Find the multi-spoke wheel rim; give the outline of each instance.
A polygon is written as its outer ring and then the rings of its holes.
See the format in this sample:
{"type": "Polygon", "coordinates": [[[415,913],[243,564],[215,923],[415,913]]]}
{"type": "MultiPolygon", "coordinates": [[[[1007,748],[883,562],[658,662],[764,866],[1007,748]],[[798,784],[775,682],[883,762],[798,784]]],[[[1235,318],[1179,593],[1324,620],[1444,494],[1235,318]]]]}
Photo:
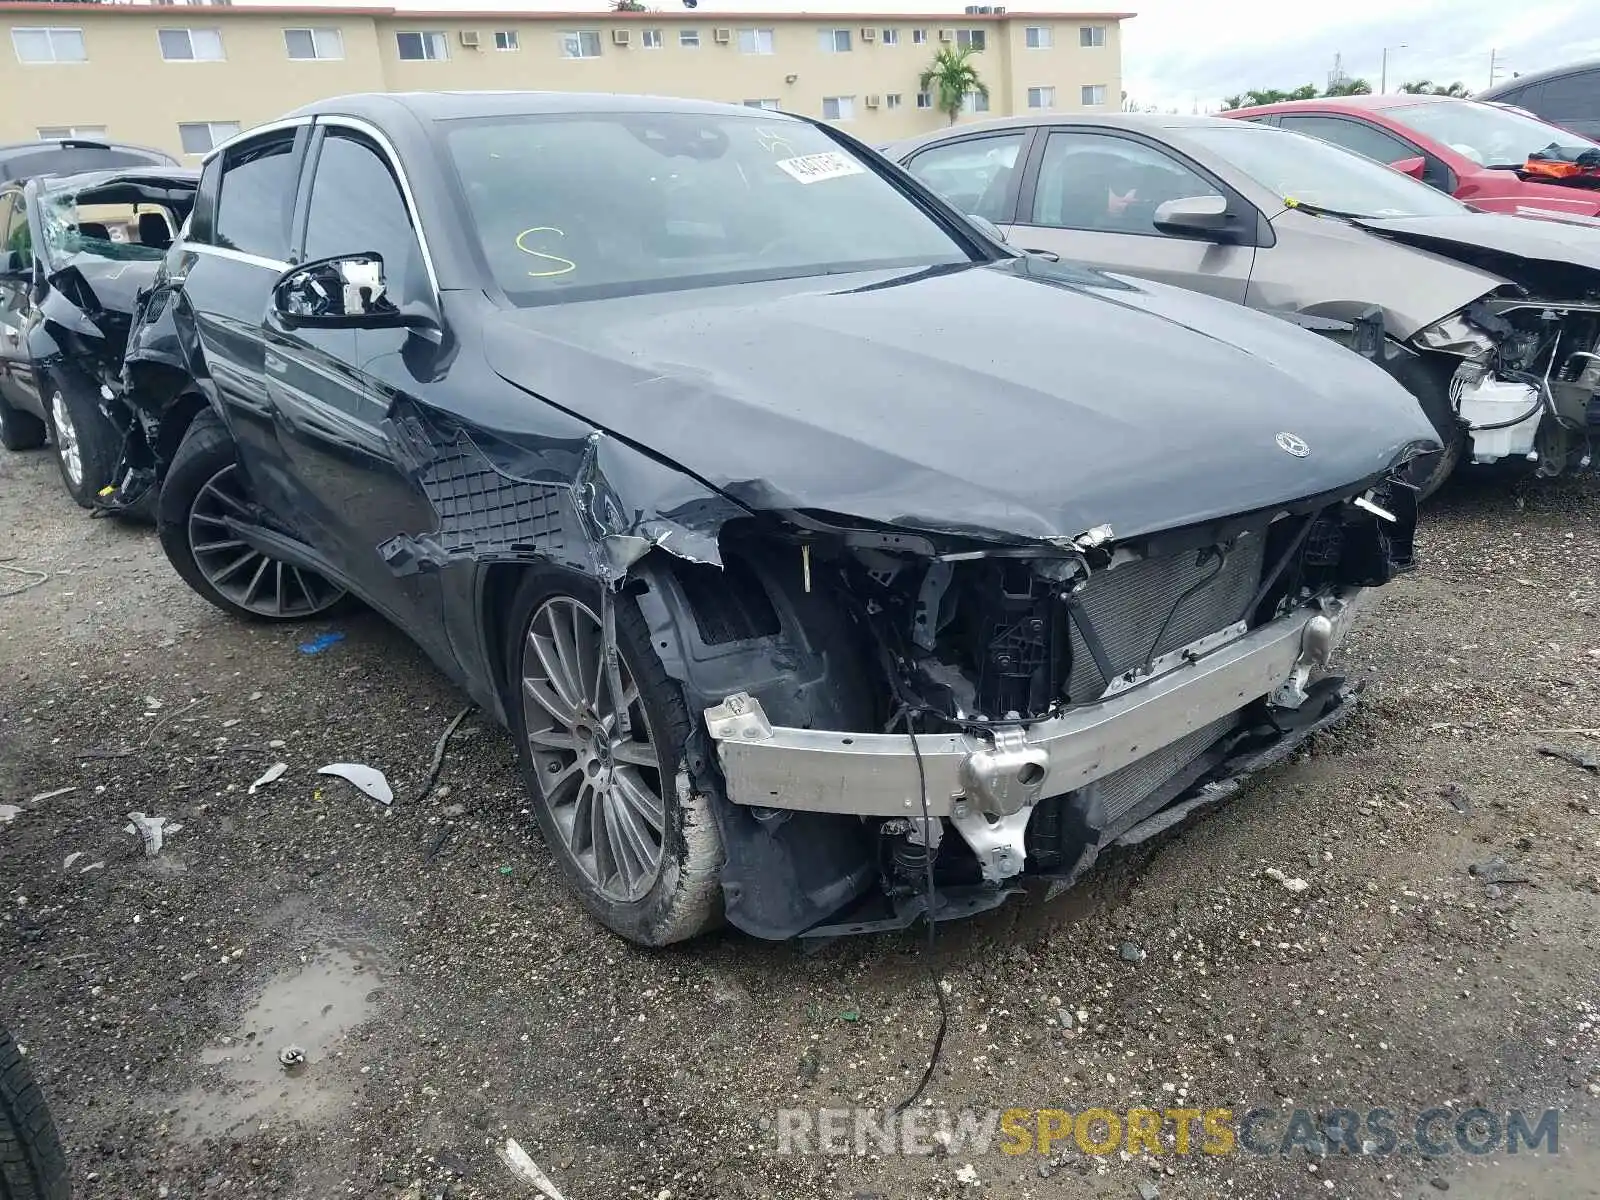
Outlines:
{"type": "Polygon", "coordinates": [[[211,586],[229,601],[248,611],[270,617],[307,617],[330,608],[344,593],[319,574],[267,556],[234,535],[227,525],[227,518],[244,521],[255,520],[245,495],[242,478],[235,466],[230,464],[211,478],[201,489],[190,511],[188,530],[190,548],[199,569],[211,586]]]}
{"type": "Polygon", "coordinates": [[[78,434],[62,394],[58,391],[52,396],[51,409],[59,456],[73,487],[81,486],[83,482],[82,458],[78,434]]]}
{"type": "Polygon", "coordinates": [[[633,902],[649,892],[661,870],[665,815],[662,770],[656,744],[631,671],[619,652],[614,672],[608,669],[601,620],[589,607],[570,597],[556,596],[539,605],[529,626],[522,656],[523,713],[532,757],[538,772],[543,801],[561,838],[561,847],[600,896],[615,902],[633,902]],[[627,711],[630,728],[625,734],[618,713],[627,711]]]}

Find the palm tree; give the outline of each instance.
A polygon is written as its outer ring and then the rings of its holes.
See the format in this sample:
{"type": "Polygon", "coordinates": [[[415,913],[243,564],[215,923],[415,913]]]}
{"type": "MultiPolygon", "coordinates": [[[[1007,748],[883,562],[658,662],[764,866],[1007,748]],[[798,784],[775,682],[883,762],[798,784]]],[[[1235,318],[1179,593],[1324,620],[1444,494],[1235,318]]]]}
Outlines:
{"type": "Polygon", "coordinates": [[[1366,80],[1357,78],[1344,81],[1329,87],[1323,95],[1330,97],[1368,95],[1373,92],[1370,83],[1366,80]]]}
{"type": "Polygon", "coordinates": [[[1459,81],[1446,85],[1436,85],[1427,79],[1401,85],[1399,90],[1404,93],[1442,96],[1458,98],[1466,98],[1470,96],[1469,90],[1459,81]]]}
{"type": "Polygon", "coordinates": [[[931,64],[919,77],[919,89],[924,92],[936,92],[935,107],[948,115],[950,125],[954,124],[962,109],[967,95],[972,92],[987,99],[989,92],[976,67],[970,60],[973,50],[970,46],[960,47],[945,47],[938,50],[931,64]]]}

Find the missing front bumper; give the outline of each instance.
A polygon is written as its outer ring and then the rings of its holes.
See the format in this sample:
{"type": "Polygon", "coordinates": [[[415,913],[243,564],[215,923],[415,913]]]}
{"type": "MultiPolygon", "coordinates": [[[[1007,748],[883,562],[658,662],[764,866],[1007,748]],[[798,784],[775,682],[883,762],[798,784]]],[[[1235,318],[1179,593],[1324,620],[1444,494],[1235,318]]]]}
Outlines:
{"type": "Polygon", "coordinates": [[[842,732],[771,726],[757,700],[741,692],[704,711],[708,729],[716,744],[731,801],[757,808],[848,814],[879,818],[921,816],[924,779],[928,815],[951,818],[970,843],[982,822],[984,842],[1004,842],[979,855],[988,878],[1005,878],[1021,869],[1021,862],[996,862],[1002,850],[1012,859],[1033,805],[1041,798],[1081,789],[1266,696],[1291,705],[1306,677],[1344,637],[1364,599],[1366,589],[1349,589],[1220,643],[1214,634],[1164,658],[1151,675],[1099,700],[1027,726],[999,730],[991,737],[975,732],[946,732],[909,735],[842,732]]]}

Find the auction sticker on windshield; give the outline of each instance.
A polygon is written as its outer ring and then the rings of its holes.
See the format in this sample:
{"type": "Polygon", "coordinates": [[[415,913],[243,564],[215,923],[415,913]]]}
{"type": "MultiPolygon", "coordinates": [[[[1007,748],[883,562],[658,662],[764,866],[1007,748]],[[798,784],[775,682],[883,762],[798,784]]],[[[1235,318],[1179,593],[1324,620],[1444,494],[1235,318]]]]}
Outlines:
{"type": "Polygon", "coordinates": [[[864,168],[846,155],[838,152],[820,152],[776,161],[776,165],[800,183],[809,184],[835,178],[864,173],[864,168]]]}

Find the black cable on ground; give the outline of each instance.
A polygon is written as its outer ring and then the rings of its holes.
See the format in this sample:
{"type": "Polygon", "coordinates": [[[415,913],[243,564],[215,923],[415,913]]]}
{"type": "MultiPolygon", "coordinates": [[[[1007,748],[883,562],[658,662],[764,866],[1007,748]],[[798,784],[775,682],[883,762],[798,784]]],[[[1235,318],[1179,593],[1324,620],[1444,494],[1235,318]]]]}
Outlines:
{"type": "MultiPolygon", "coordinates": [[[[932,1046],[927,1066],[915,1089],[894,1108],[895,1115],[901,1114],[919,1099],[934,1075],[941,1058],[948,1027],[948,1007],[945,993],[934,962],[937,923],[935,916],[936,894],[933,865],[934,851],[925,845],[925,919],[927,928],[927,967],[939,1008],[939,1027],[932,1046]]],[[[919,780],[924,842],[928,840],[931,823],[925,769],[917,739],[912,712],[907,706],[901,712],[915,757],[919,780]]]]}
{"type": "Polygon", "coordinates": [[[420,803],[431,793],[437,782],[448,742],[462,722],[477,708],[470,703],[459,712],[441,736],[436,746],[428,773],[420,790],[412,802],[420,803]]]}

